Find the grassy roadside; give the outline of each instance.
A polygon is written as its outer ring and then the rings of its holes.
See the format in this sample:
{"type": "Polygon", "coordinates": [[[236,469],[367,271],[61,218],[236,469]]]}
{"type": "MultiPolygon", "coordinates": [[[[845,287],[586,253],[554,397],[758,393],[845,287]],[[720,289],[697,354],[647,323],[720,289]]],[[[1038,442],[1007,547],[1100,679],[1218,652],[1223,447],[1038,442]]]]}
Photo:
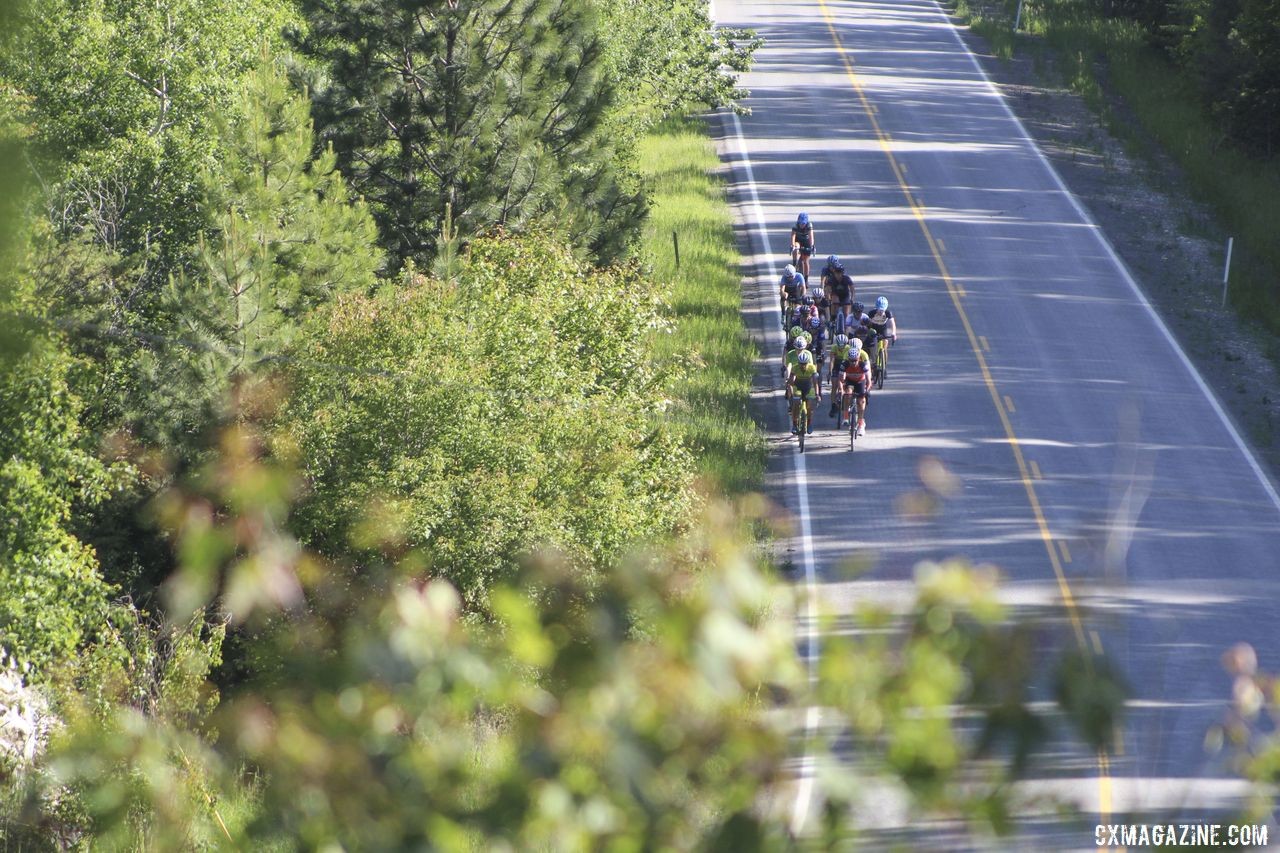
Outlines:
{"type": "MultiPolygon", "coordinates": [[[[1227,233],[1235,237],[1231,274],[1230,302],[1243,317],[1261,322],[1269,331],[1280,334],[1280,241],[1275,238],[1274,223],[1280,220],[1280,162],[1267,163],[1248,157],[1223,142],[1221,130],[1202,108],[1190,79],[1148,44],[1140,27],[1132,21],[1104,18],[1081,0],[1029,0],[1024,4],[1021,32],[1015,37],[1011,31],[1018,0],[955,0],[954,12],[989,41],[995,54],[1008,59],[1015,49],[1030,51],[1041,68],[1048,54],[1068,85],[1099,115],[1109,131],[1140,155],[1148,155],[1152,143],[1170,155],[1184,173],[1194,199],[1211,207],[1227,233]],[[1107,105],[1106,94],[1119,95],[1140,126],[1136,128],[1118,119],[1107,105]],[[1095,72],[1095,59],[1107,70],[1105,84],[1095,72]]],[[[1280,360],[1280,348],[1272,347],[1271,358],[1280,360]]]]}
{"type": "Polygon", "coordinates": [[[656,277],[673,283],[670,298],[676,328],[658,342],[660,356],[680,359],[685,365],[671,391],[676,403],[670,414],[699,459],[700,472],[733,496],[760,487],[765,457],[765,443],[747,409],[755,352],[741,320],[741,288],[731,214],[722,183],[711,174],[720,164],[702,118],[683,118],[665,122],[642,140],[639,149],[640,169],[651,191],[651,211],[644,235],[644,249],[656,277]],[[672,232],[679,240],[679,268],[676,263],[672,232]]]}

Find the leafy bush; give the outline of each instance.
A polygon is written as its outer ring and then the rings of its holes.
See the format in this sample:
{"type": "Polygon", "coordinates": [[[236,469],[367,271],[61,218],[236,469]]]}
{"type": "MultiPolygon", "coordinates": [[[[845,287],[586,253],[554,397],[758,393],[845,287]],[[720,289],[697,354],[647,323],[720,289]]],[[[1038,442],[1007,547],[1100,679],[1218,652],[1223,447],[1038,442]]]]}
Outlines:
{"type": "MultiPolygon", "coordinates": [[[[273,551],[291,554],[306,603],[274,597],[275,574],[249,573],[256,613],[272,626],[258,642],[273,649],[278,665],[244,686],[210,718],[217,744],[195,736],[189,723],[124,707],[100,722],[71,724],[52,750],[47,786],[73,791],[94,839],[110,846],[141,837],[153,844],[193,848],[225,838],[240,846],[478,849],[706,849],[786,849],[796,791],[788,764],[803,709],[822,708],[823,726],[802,744],[817,768],[809,814],[821,816],[825,844],[844,844],[857,835],[855,806],[869,778],[902,794],[918,813],[965,817],[978,834],[1013,830],[1014,786],[1052,734],[1058,716],[1031,707],[1031,666],[1042,664],[1025,629],[1010,628],[996,599],[995,573],[954,564],[921,566],[918,597],[901,615],[869,607],[840,636],[826,638],[815,681],[807,678],[796,654],[791,587],[771,580],[737,532],[745,526],[732,508],[710,501],[677,540],[582,572],[580,563],[552,550],[531,554],[489,590],[487,622],[466,618],[462,597],[449,581],[425,575],[421,557],[408,549],[391,558],[394,572],[353,572],[277,541],[273,551]],[[258,768],[256,817],[232,832],[221,816],[223,802],[244,802],[236,767],[258,768]],[[898,615],[904,630],[887,630],[898,615]]],[[[227,530],[253,530],[264,515],[287,515],[276,475],[287,477],[287,464],[250,453],[218,460],[202,479],[240,508],[221,520],[227,530]]],[[[1060,669],[1062,718],[1112,731],[1123,698],[1101,670],[1069,664],[1060,669]]],[[[225,588],[248,563],[222,566],[224,550],[197,512],[172,515],[187,572],[225,588]]],[[[240,424],[229,446],[261,449],[251,423],[240,424]]]]}
{"type": "Polygon", "coordinates": [[[531,237],[477,240],[453,284],[410,274],[403,285],[372,298],[351,294],[319,313],[290,355],[284,372],[292,392],[281,409],[278,442],[300,454],[308,491],[294,522],[304,541],[330,556],[367,554],[383,544],[370,511],[397,519],[398,547],[418,549],[434,571],[454,581],[472,606],[481,602],[491,582],[512,575],[519,555],[545,545],[556,546],[585,570],[616,558],[634,543],[673,532],[693,505],[689,456],[659,418],[664,375],[649,353],[652,331],[661,324],[656,293],[634,268],[596,271],[584,279],[572,255],[552,238],[531,237]]]}

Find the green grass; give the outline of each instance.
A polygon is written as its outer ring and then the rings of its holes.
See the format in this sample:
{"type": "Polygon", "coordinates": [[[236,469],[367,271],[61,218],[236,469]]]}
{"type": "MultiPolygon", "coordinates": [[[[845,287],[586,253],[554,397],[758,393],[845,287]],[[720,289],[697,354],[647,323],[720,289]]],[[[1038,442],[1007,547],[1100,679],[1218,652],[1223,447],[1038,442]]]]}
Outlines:
{"type": "Polygon", "coordinates": [[[741,319],[740,261],[723,184],[711,173],[720,165],[703,120],[694,117],[667,121],[642,140],[639,150],[640,169],[651,192],[652,209],[643,239],[646,254],[658,279],[672,283],[669,297],[675,324],[674,332],[658,340],[659,355],[676,359],[678,374],[671,392],[675,402],[669,415],[697,455],[700,473],[733,496],[760,487],[765,455],[764,440],[747,410],[756,353],[741,319]],[[672,234],[678,236],[680,265],[677,270],[672,234]]]}
{"type": "MultiPolygon", "coordinates": [[[[1280,220],[1280,161],[1262,162],[1226,145],[1220,126],[1206,113],[1188,75],[1147,44],[1142,28],[1132,21],[1104,18],[1085,0],[1027,0],[1023,13],[1023,35],[1016,39],[1017,48],[1051,52],[1064,81],[1085,99],[1106,126],[1140,155],[1149,155],[1151,142],[1170,155],[1182,170],[1194,199],[1211,207],[1225,231],[1235,238],[1231,274],[1230,301],[1243,317],[1261,322],[1270,333],[1280,334],[1280,242],[1275,236],[1274,223],[1280,220]],[[1094,60],[1104,59],[1108,90],[1121,97],[1135,117],[1140,127],[1128,127],[1109,111],[1103,87],[1094,71],[1094,60]]],[[[992,41],[998,55],[1007,43],[1017,0],[956,0],[956,13],[992,41]]]]}
{"type": "Polygon", "coordinates": [[[1015,39],[1012,27],[1017,4],[1016,0],[1002,0],[994,6],[994,12],[985,10],[981,4],[975,3],[971,4],[968,0],[956,0],[953,4],[953,13],[964,20],[973,31],[988,41],[993,54],[999,58],[1007,60],[1012,58],[1014,49],[1015,39]]]}

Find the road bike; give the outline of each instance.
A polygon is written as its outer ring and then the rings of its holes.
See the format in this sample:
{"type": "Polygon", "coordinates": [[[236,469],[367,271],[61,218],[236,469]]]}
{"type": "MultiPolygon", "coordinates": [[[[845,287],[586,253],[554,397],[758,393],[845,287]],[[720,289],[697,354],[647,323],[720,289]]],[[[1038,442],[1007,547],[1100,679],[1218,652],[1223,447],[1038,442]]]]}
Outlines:
{"type": "Polygon", "coordinates": [[[896,340],[896,336],[892,338],[883,338],[878,341],[875,360],[873,366],[874,370],[873,385],[878,390],[882,389],[888,372],[888,347],[896,340]]]}
{"type": "Polygon", "coordinates": [[[804,453],[806,437],[809,427],[810,417],[809,407],[804,394],[792,391],[790,398],[791,413],[795,415],[795,423],[797,427],[799,452],[804,453]]]}
{"type": "Polygon", "coordinates": [[[797,245],[792,247],[791,255],[792,263],[805,279],[808,283],[810,270],[810,259],[816,249],[812,247],[805,249],[797,245]]]}

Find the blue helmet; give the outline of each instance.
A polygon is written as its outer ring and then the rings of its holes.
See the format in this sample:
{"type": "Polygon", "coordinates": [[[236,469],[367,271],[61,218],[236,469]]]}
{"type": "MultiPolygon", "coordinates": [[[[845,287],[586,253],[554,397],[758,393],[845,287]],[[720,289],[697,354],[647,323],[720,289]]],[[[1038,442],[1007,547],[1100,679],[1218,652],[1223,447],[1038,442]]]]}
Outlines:
{"type": "Polygon", "coordinates": [[[876,309],[880,311],[884,311],[888,309],[889,304],[887,298],[882,296],[877,298],[876,303],[876,309]]]}
{"type": "Polygon", "coordinates": [[[821,329],[823,326],[823,321],[821,317],[817,316],[812,316],[809,321],[809,326],[813,329],[821,329]]]}
{"type": "Polygon", "coordinates": [[[826,260],[827,266],[832,269],[836,269],[842,267],[840,260],[837,255],[831,254],[826,260]]]}
{"type": "Polygon", "coordinates": [[[796,222],[796,227],[804,227],[809,225],[809,217],[807,213],[802,212],[798,216],[796,222]]]}

